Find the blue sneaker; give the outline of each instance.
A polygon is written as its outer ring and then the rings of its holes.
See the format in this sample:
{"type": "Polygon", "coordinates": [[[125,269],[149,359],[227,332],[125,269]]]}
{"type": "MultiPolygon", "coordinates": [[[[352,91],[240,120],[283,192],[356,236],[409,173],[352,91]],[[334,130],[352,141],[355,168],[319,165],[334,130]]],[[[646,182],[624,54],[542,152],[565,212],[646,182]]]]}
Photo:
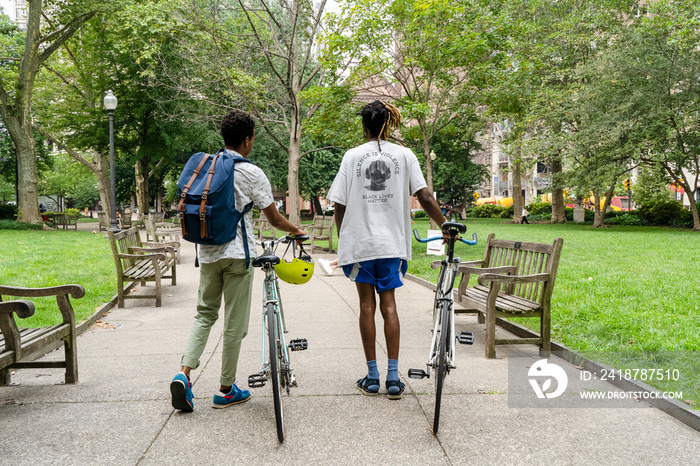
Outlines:
{"type": "Polygon", "coordinates": [[[239,389],[234,382],[231,387],[230,391],[226,395],[221,395],[219,391],[214,395],[213,400],[213,408],[224,408],[232,405],[239,404],[245,402],[249,400],[251,395],[249,391],[239,389]]]}
{"type": "Polygon", "coordinates": [[[172,398],[172,405],[174,408],[184,412],[193,412],[193,401],[194,397],[191,389],[192,385],[190,381],[183,372],[179,372],[172,380],[170,387],[172,398]]]}

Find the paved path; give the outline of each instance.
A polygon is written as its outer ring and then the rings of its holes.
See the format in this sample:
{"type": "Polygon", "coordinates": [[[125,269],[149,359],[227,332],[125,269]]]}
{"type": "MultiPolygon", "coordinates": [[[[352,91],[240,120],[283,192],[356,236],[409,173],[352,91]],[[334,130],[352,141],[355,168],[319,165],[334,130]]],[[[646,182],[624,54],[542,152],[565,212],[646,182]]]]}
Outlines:
{"type": "MultiPolygon", "coordinates": [[[[457,316],[456,328],[475,331],[475,346],[457,346],[458,368],[447,377],[439,435],[432,435],[433,381],[406,378],[408,367],[425,367],[433,292],[412,281],[396,291],[402,326],[400,370],[408,389],[402,401],[360,395],[354,385],[365,369],[357,322],[357,299],[354,287],[339,271],[330,278],[319,272],[306,286],[281,285],[290,338],[307,337],[309,350],[291,354],[299,384],[284,401],[287,436],[284,444],[277,443],[270,387],[254,389],[250,402],[221,410],[209,407],[218,382],[221,353],[220,324],[216,325],[204,354],[202,368],[194,372],[195,412],[186,415],[170,408],[169,383],[179,368],[179,361],[194,314],[199,271],[193,267],[193,246],[185,245],[176,288],[165,285],[163,307],[154,309],[151,301],[128,300],[124,309],[114,309],[97,325],[78,338],[80,383],[73,385],[54,385],[62,380],[61,370],[19,370],[13,379],[19,386],[0,387],[0,458],[4,464],[98,464],[102,465],[167,464],[417,464],[700,464],[700,434],[655,408],[581,409],[525,409],[508,407],[508,363],[517,356],[537,360],[537,349],[526,345],[515,350],[498,348],[501,359],[484,359],[484,329],[471,316],[457,316]]],[[[239,363],[239,381],[260,369],[261,322],[260,303],[262,274],[258,271],[255,282],[254,311],[239,363]]],[[[381,330],[377,341],[380,373],[386,375],[386,353],[381,330]]],[[[561,361],[574,382],[577,369],[561,361]]],[[[57,350],[47,358],[63,357],[57,350]]]]}

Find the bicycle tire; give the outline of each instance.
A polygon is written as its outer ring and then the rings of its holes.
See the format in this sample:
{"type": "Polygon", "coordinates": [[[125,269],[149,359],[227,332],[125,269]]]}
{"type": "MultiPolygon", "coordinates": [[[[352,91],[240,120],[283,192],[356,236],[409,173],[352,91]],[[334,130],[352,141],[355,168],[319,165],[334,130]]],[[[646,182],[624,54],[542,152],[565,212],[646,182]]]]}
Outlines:
{"type": "Polygon", "coordinates": [[[450,331],[450,322],[449,303],[443,301],[442,305],[441,326],[441,332],[439,340],[439,346],[437,355],[438,359],[435,374],[435,405],[433,427],[433,433],[437,434],[439,426],[440,410],[443,386],[445,377],[447,372],[447,361],[446,354],[448,350],[447,346],[449,343],[448,335],[450,331]]]}
{"type": "Polygon", "coordinates": [[[268,303],[266,311],[267,315],[270,368],[270,378],[272,387],[276,425],[278,439],[281,444],[284,440],[285,434],[284,428],[281,382],[281,375],[279,361],[279,353],[277,331],[277,325],[274,306],[274,303],[268,303]]]}

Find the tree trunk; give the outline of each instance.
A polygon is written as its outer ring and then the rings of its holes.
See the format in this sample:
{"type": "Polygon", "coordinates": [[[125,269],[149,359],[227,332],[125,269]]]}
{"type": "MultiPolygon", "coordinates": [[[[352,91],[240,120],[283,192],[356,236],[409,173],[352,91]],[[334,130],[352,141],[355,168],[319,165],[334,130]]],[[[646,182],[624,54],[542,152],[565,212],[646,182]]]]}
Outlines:
{"type": "Polygon", "coordinates": [[[693,216],[693,224],[692,231],[700,231],[700,217],[698,213],[698,209],[697,204],[695,200],[695,190],[691,191],[686,189],[686,193],[688,193],[688,197],[691,211],[693,216]]]}
{"type": "Polygon", "coordinates": [[[559,187],[557,178],[560,176],[563,170],[558,154],[552,161],[551,165],[553,185],[552,186],[552,214],[551,223],[566,223],[566,218],[563,192],[563,188],[559,187]]]}
{"type": "Polygon", "coordinates": [[[301,126],[298,118],[298,114],[296,111],[292,119],[292,128],[290,131],[289,156],[288,163],[288,185],[289,205],[287,211],[290,222],[295,225],[301,225],[299,195],[299,188],[298,184],[299,180],[300,148],[300,140],[301,126]]]}
{"type": "Polygon", "coordinates": [[[601,211],[600,204],[600,197],[596,190],[594,193],[594,197],[596,202],[595,209],[595,214],[594,219],[593,228],[601,228],[606,227],[604,221],[605,213],[610,204],[614,190],[617,179],[616,177],[612,182],[611,185],[605,194],[604,204],[601,211]]]}
{"type": "Polygon", "coordinates": [[[512,181],[512,195],[514,212],[513,213],[513,218],[511,222],[517,224],[521,222],[522,216],[522,212],[524,201],[522,198],[521,173],[521,139],[517,138],[513,162],[513,168],[511,173],[512,181]]]}
{"type": "Polygon", "coordinates": [[[320,200],[319,200],[318,196],[314,196],[311,198],[312,202],[312,207],[314,215],[317,214],[323,214],[323,210],[320,204],[320,200]]]}
{"type": "Polygon", "coordinates": [[[42,219],[39,212],[38,187],[38,174],[36,160],[36,149],[31,124],[22,125],[15,119],[14,125],[7,121],[8,130],[15,144],[17,161],[17,179],[19,188],[18,193],[18,221],[34,224],[42,224],[42,219]]]}
{"type": "Polygon", "coordinates": [[[143,174],[142,162],[140,160],[135,163],[136,198],[136,200],[139,211],[139,220],[143,220],[148,213],[149,209],[147,181],[143,174]]]}

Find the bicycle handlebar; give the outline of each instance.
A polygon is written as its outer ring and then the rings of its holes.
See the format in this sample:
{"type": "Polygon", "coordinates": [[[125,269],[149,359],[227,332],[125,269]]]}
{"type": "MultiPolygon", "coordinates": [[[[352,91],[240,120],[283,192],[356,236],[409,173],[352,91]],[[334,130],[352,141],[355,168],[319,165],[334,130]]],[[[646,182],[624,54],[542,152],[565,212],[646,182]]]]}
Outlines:
{"type": "MultiPolygon", "coordinates": [[[[437,240],[442,240],[443,238],[442,236],[423,239],[420,237],[416,229],[413,229],[414,236],[418,242],[422,243],[426,243],[437,240]]],[[[472,240],[465,240],[459,237],[454,237],[458,240],[466,244],[471,245],[477,245],[477,234],[473,232],[472,236],[472,240]]]]}
{"type": "MultiPolygon", "coordinates": [[[[275,245],[282,243],[288,243],[293,240],[300,241],[305,241],[309,239],[309,235],[295,235],[289,234],[291,235],[286,235],[282,237],[275,240],[269,240],[275,245]]],[[[262,246],[264,241],[255,241],[256,244],[262,246]]]]}

